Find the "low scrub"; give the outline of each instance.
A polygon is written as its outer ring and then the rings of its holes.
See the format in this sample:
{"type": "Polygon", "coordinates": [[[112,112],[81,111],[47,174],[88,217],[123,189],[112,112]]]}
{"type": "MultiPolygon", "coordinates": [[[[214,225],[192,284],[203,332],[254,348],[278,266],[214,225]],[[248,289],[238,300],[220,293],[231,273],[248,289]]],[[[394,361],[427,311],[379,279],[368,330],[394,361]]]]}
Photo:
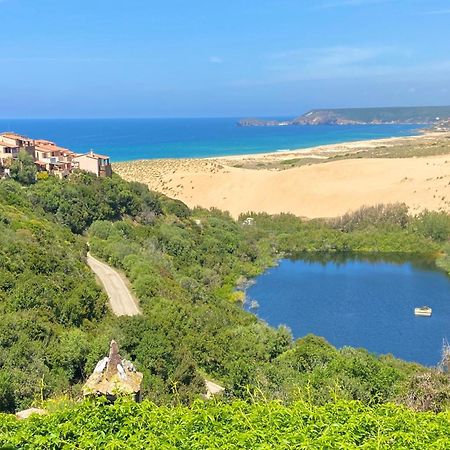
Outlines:
{"type": "Polygon", "coordinates": [[[302,401],[286,406],[275,402],[253,403],[239,401],[230,404],[197,402],[190,407],[158,407],[148,401],[138,404],[125,401],[119,401],[114,404],[109,404],[85,402],[52,414],[19,422],[12,416],[0,416],[0,440],[5,448],[41,449],[45,448],[84,449],[178,449],[289,449],[293,448],[316,449],[365,449],[401,448],[422,450],[426,448],[447,449],[450,445],[450,412],[440,413],[415,413],[403,407],[387,404],[370,407],[358,402],[337,401],[318,408],[302,401]]]}

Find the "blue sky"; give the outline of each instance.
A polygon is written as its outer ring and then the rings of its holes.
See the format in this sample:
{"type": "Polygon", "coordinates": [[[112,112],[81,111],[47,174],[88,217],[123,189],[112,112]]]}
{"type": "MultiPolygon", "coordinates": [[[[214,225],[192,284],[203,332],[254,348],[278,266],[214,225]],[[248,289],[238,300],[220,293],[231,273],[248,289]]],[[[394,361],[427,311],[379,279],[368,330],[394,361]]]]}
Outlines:
{"type": "Polygon", "coordinates": [[[450,104],[450,0],[114,0],[0,0],[1,29],[0,44],[0,117],[131,117],[294,116],[311,108],[450,104]]]}

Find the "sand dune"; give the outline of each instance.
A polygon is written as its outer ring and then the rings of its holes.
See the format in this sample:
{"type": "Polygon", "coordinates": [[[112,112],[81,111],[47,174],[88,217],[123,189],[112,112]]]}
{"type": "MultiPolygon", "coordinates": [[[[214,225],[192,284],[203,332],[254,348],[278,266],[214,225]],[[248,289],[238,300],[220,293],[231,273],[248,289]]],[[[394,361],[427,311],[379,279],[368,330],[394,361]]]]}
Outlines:
{"type": "MultiPolygon", "coordinates": [[[[238,157],[218,159],[160,160],[139,161],[115,165],[114,170],[126,179],[144,182],[152,189],[181,200],[190,206],[215,207],[229,211],[234,217],[249,211],[262,211],[270,213],[288,212],[305,217],[333,217],[358,208],[363,205],[382,203],[405,202],[413,212],[429,209],[450,211],[450,154],[425,157],[401,158],[374,158],[348,159],[295,167],[284,170],[263,169],[257,170],[232,166],[238,161],[250,157],[238,157]]],[[[348,151],[349,147],[339,144],[340,151],[348,151]]],[[[281,157],[273,154],[265,157],[281,157]]]]}

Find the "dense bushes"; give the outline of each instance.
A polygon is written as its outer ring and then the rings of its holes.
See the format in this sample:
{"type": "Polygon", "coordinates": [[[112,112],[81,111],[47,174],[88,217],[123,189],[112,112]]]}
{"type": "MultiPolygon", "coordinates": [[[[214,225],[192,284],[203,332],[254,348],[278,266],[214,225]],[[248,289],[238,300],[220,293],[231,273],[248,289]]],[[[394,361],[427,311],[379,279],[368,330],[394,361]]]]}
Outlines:
{"type": "Polygon", "coordinates": [[[36,178],[37,170],[32,156],[28,154],[24,149],[19,152],[18,158],[13,161],[10,168],[10,173],[12,178],[17,181],[23,184],[28,185],[32,184],[36,182],[36,178]]]}
{"type": "Polygon", "coordinates": [[[44,211],[53,215],[59,223],[66,225],[75,233],[81,233],[95,220],[118,220],[125,216],[130,216],[145,223],[151,223],[156,216],[162,213],[162,207],[158,195],[152,193],[138,183],[128,183],[117,177],[101,179],[89,174],[80,172],[72,175],[69,179],[59,180],[52,177],[38,183],[27,193],[34,206],[43,208],[44,211]]]}
{"type": "Polygon", "coordinates": [[[36,216],[30,212],[20,212],[13,208],[0,204],[0,213],[5,221],[0,224],[0,232],[2,239],[0,250],[1,284],[0,299],[7,301],[1,304],[7,312],[33,309],[40,312],[51,320],[62,325],[72,325],[79,326],[83,320],[96,320],[105,313],[105,298],[81,259],[85,251],[83,242],[64,229],[36,216]]]}
{"type": "Polygon", "coordinates": [[[430,405],[435,411],[447,405],[446,386],[435,372],[387,357],[376,357],[363,350],[346,349],[338,350],[319,338],[308,337],[293,343],[289,331],[282,327],[275,331],[233,302],[244,297],[242,291],[236,293],[236,285],[259,273],[283,255],[306,251],[313,257],[352,251],[369,253],[394,252],[434,255],[445,250],[447,217],[426,213],[414,218],[406,216],[402,206],[368,208],[330,224],[325,221],[304,221],[291,215],[250,214],[254,221],[248,225],[235,221],[227,214],[217,210],[189,209],[183,204],[151,192],[143,185],[128,183],[119,178],[99,179],[79,172],[66,180],[46,179],[26,188],[11,181],[0,181],[0,305],[3,320],[0,326],[0,409],[9,411],[29,405],[33,399],[65,392],[76,396],[77,390],[100,356],[104,355],[111,337],[119,342],[123,355],[134,361],[144,376],[143,394],[158,404],[189,403],[204,391],[203,378],[212,378],[226,386],[226,398],[254,398],[258,396],[290,402],[299,398],[323,405],[335,398],[356,399],[369,403],[391,401],[430,405]],[[125,272],[140,302],[144,316],[115,318],[106,315],[105,299],[85,263],[86,239],[80,233],[87,235],[93,253],[125,272]],[[417,397],[411,393],[421,375],[432,377],[417,397]]]}
{"type": "Polygon", "coordinates": [[[440,242],[446,242],[450,237],[450,216],[443,212],[435,212],[425,211],[417,216],[413,221],[413,225],[418,233],[422,234],[424,236],[440,242]]]}
{"type": "Polygon", "coordinates": [[[450,238],[450,217],[446,212],[425,211],[414,217],[409,215],[407,206],[404,204],[385,205],[382,204],[370,207],[363,207],[353,212],[348,213],[338,218],[328,221],[332,227],[348,233],[356,230],[371,231],[375,229],[391,230],[406,229],[416,235],[420,235],[426,238],[430,238],[439,242],[444,242],[450,238]]]}
{"type": "Polygon", "coordinates": [[[349,232],[356,230],[365,230],[373,228],[405,228],[409,222],[408,207],[404,204],[392,204],[388,205],[380,204],[373,206],[364,206],[355,211],[347,213],[340,217],[330,220],[330,223],[333,227],[342,231],[349,232]]]}
{"type": "Polygon", "coordinates": [[[369,406],[356,402],[337,401],[318,407],[306,402],[297,402],[289,406],[274,402],[255,403],[235,402],[230,404],[197,402],[192,407],[157,407],[146,401],[140,404],[122,401],[111,405],[86,402],[63,409],[52,414],[20,422],[8,417],[0,417],[0,440],[3,445],[15,448],[83,448],[184,449],[287,449],[294,448],[317,449],[349,449],[366,448],[375,449],[400,448],[422,450],[426,448],[446,449],[450,447],[450,413],[414,413],[407,409],[392,404],[369,406]]]}
{"type": "MultiPolygon", "coordinates": [[[[10,206],[0,200],[0,310],[2,318],[0,325],[0,409],[8,412],[27,405],[36,397],[64,391],[82,379],[85,355],[79,354],[71,357],[72,369],[61,363],[61,358],[67,357],[66,336],[77,335],[77,345],[81,345],[85,332],[80,329],[102,319],[106,312],[106,298],[83,262],[84,243],[67,229],[38,216],[29,209],[10,206]]],[[[3,182],[0,189],[10,192],[6,197],[14,198],[20,191],[3,182]]],[[[14,201],[10,203],[22,204],[27,202],[14,201]]]]}
{"type": "Polygon", "coordinates": [[[145,344],[146,350],[132,338],[132,327],[120,341],[128,353],[136,356],[137,365],[144,370],[151,367],[145,394],[157,402],[166,401],[172,389],[172,381],[181,353],[186,353],[197,371],[217,379],[225,385],[229,395],[244,398],[261,395],[265,398],[281,399],[288,402],[305,395],[316,404],[323,404],[335,398],[357,399],[368,403],[402,399],[408,397],[408,381],[413,373],[422,373],[425,369],[390,358],[378,358],[363,350],[347,349],[337,350],[319,338],[311,337],[301,339],[293,345],[289,331],[283,328],[273,330],[233,304],[235,283],[257,274],[279,254],[307,250],[311,256],[331,251],[338,255],[340,250],[354,250],[375,253],[382,252],[417,252],[431,255],[440,247],[430,239],[407,229],[409,223],[382,225],[371,230],[339,231],[322,221],[304,222],[290,215],[268,216],[264,214],[253,215],[253,225],[243,225],[232,220],[226,213],[196,209],[190,218],[160,217],[149,227],[127,221],[114,223],[94,222],[89,231],[92,252],[124,270],[141,302],[144,313],[140,330],[142,342],[150,342],[156,336],[156,355],[149,351],[152,346],[145,344]]]}

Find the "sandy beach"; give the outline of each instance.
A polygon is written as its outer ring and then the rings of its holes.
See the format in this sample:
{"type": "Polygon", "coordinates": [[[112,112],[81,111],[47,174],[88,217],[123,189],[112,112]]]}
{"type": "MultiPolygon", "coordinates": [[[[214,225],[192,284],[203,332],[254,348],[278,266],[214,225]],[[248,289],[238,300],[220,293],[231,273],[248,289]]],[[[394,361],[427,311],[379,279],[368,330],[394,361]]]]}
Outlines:
{"type": "Polygon", "coordinates": [[[220,158],[143,160],[113,164],[113,170],[127,180],[138,181],[147,184],[149,188],[185,202],[189,206],[215,207],[229,211],[235,219],[242,213],[253,211],[275,214],[285,212],[308,218],[337,216],[365,205],[384,203],[405,202],[413,214],[425,209],[450,211],[450,133],[436,133],[427,133],[418,136],[343,143],[293,151],[225,157],[220,158]]]}

